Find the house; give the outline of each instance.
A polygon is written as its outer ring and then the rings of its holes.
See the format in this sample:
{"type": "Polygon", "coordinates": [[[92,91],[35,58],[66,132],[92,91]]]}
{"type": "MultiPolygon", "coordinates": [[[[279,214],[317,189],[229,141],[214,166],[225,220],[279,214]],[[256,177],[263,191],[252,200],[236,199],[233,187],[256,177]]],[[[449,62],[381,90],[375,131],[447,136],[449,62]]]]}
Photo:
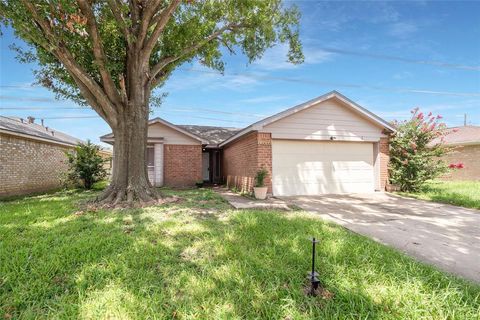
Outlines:
{"type": "Polygon", "coordinates": [[[444,156],[443,159],[447,164],[463,164],[463,168],[459,169],[453,169],[447,174],[440,178],[446,180],[480,180],[480,126],[461,126],[461,127],[448,128],[449,134],[444,136],[444,144],[452,148],[452,152],[444,156]]]}
{"type": "MultiPolygon", "coordinates": [[[[325,193],[339,193],[372,192],[376,190],[384,190],[388,179],[388,144],[389,134],[395,130],[390,124],[337,92],[333,91],[262,120],[242,129],[199,126],[185,126],[175,125],[159,118],[149,121],[147,163],[150,179],[155,186],[189,186],[200,180],[211,182],[223,182],[242,191],[252,191],[255,174],[261,168],[266,168],[270,174],[266,182],[271,193],[278,196],[297,195],[313,195],[325,193]]],[[[102,141],[113,144],[114,140],[113,134],[108,134],[101,137],[102,141]]]]}
{"type": "MultiPolygon", "coordinates": [[[[68,170],[67,158],[65,152],[73,149],[81,140],[61,132],[45,126],[43,119],[39,125],[33,117],[24,118],[0,116],[0,197],[28,194],[36,192],[42,192],[61,187],[63,174],[68,170]]],[[[101,155],[105,157],[112,154],[107,150],[102,150],[101,155]]]]}

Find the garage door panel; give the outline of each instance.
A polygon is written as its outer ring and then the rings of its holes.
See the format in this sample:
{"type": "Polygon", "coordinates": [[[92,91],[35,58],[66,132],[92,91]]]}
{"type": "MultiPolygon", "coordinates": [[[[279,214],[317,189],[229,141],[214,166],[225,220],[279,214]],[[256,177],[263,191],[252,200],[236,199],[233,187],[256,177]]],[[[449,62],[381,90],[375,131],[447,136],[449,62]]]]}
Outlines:
{"type": "Polygon", "coordinates": [[[373,181],[374,177],[373,168],[373,144],[369,143],[336,142],[326,141],[307,141],[273,140],[272,145],[272,186],[274,195],[313,195],[325,193],[348,193],[373,191],[374,187],[373,181]]]}

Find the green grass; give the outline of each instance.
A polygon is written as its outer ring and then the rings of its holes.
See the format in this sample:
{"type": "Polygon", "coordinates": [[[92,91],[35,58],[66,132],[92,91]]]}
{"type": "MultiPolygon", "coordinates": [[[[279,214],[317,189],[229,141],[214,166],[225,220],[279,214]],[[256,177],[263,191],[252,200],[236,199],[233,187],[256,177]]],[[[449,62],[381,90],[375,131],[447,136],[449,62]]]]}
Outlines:
{"type": "Polygon", "coordinates": [[[480,181],[442,181],[436,180],[426,184],[420,192],[416,193],[406,193],[400,192],[399,194],[420,199],[450,204],[469,208],[480,209],[480,181]]]}
{"type": "Polygon", "coordinates": [[[304,212],[252,211],[234,211],[210,190],[197,189],[182,191],[162,190],[167,194],[178,194],[182,201],[144,209],[88,212],[82,215],[75,215],[77,202],[94,196],[95,192],[71,191],[0,202],[0,318],[39,319],[249,319],[480,319],[480,288],[419,263],[394,250],[334,225],[323,222],[304,212]],[[306,297],[302,290],[310,261],[310,235],[321,239],[318,250],[318,268],[323,286],[333,294],[332,298],[306,297]]]}

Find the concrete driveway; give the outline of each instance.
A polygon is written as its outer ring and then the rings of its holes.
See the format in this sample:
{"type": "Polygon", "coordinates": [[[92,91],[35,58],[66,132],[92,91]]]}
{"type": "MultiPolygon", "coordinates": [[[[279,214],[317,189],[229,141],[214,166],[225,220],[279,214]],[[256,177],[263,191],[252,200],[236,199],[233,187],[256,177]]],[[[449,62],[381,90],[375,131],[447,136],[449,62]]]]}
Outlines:
{"type": "Polygon", "coordinates": [[[320,217],[337,223],[357,233],[368,236],[380,242],[394,247],[424,262],[435,265],[441,269],[480,283],[480,211],[442,204],[406,198],[386,193],[309,196],[286,197],[282,198],[308,211],[316,213],[320,217]]]}

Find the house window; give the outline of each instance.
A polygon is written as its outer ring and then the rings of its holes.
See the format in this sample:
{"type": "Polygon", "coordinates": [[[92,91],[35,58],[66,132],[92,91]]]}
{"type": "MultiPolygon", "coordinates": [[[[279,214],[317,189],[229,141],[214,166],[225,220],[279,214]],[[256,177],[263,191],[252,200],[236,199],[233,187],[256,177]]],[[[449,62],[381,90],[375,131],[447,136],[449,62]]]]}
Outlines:
{"type": "Polygon", "coordinates": [[[152,147],[147,147],[147,166],[150,170],[150,168],[154,168],[154,148],[152,147]]]}

